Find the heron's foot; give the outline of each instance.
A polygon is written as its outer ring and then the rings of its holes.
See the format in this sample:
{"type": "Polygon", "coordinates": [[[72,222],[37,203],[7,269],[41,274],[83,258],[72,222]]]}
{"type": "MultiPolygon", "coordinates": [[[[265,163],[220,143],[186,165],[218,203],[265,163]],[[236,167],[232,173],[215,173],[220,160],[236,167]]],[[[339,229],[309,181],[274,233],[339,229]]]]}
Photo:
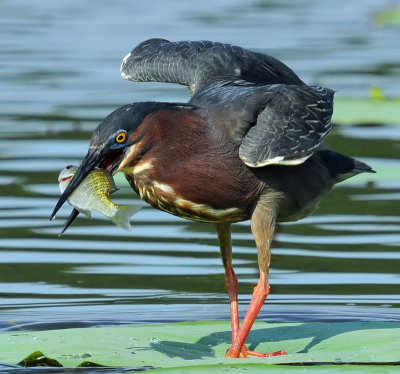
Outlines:
{"type": "MultiPolygon", "coordinates": [[[[284,350],[282,350],[269,353],[262,353],[254,351],[248,350],[247,350],[244,352],[246,356],[265,357],[269,357],[276,356],[285,355],[288,353],[284,350]]],[[[242,351],[243,353],[243,350],[242,351]]]]}
{"type": "Polygon", "coordinates": [[[270,353],[262,353],[254,351],[249,350],[246,346],[243,346],[239,353],[238,351],[237,351],[231,348],[226,352],[225,358],[247,358],[248,356],[263,357],[269,357],[282,355],[286,355],[287,353],[286,351],[282,350],[270,353]]]}

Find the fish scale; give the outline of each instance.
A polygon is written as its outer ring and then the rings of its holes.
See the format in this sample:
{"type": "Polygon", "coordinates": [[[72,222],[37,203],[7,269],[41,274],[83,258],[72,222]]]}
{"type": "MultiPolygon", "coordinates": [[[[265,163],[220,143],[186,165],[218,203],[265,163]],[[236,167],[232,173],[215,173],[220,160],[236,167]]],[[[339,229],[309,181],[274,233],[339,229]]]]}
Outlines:
{"type": "Polygon", "coordinates": [[[114,216],[118,210],[118,206],[108,198],[108,194],[116,190],[115,185],[109,178],[107,174],[104,170],[97,169],[90,173],[86,179],[81,184],[81,188],[77,189],[71,196],[69,200],[70,204],[79,206],[81,211],[88,211],[90,217],[90,210],[96,210],[109,217],[114,216]]]}

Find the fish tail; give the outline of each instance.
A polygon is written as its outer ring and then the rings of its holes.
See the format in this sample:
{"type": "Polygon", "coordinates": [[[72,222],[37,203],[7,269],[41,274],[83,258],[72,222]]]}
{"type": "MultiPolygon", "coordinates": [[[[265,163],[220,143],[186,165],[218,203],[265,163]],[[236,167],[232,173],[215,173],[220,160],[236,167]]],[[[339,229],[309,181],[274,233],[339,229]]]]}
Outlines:
{"type": "Polygon", "coordinates": [[[124,229],[129,232],[131,229],[130,221],[130,217],[138,211],[141,207],[142,206],[129,206],[123,205],[121,206],[120,206],[117,212],[111,219],[115,224],[124,229]]]}

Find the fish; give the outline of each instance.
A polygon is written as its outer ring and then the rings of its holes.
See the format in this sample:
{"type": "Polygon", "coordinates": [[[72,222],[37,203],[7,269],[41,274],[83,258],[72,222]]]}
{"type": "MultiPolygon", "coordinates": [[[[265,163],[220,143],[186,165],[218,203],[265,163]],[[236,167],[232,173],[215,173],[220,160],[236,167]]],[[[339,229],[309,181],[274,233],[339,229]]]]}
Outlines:
{"type": "MultiPolygon", "coordinates": [[[[102,169],[95,169],[84,179],[76,190],[72,193],[68,199],[69,204],[74,208],[63,229],[60,235],[66,230],[80,212],[91,218],[92,211],[96,211],[109,218],[113,223],[127,231],[131,231],[130,217],[138,211],[141,207],[132,205],[119,205],[110,200],[109,195],[117,190],[112,176],[106,171],[102,169]]],[[[79,167],[72,165],[68,165],[60,173],[58,179],[61,194],[62,194],[74,176],[79,167]]]]}

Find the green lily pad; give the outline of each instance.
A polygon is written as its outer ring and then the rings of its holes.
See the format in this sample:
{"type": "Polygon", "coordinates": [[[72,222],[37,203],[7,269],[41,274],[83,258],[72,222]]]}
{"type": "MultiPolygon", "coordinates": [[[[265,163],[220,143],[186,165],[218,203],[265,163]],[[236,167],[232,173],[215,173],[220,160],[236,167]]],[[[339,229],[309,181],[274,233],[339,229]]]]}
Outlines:
{"type": "Polygon", "coordinates": [[[400,99],[381,99],[377,100],[372,98],[370,99],[344,98],[336,95],[334,103],[334,110],[332,122],[345,125],[350,124],[391,124],[400,125],[400,99]]]}
{"type": "Polygon", "coordinates": [[[375,20],[379,25],[386,26],[399,26],[400,24],[400,7],[393,4],[389,2],[387,7],[383,9],[375,14],[375,20]]]}
{"type": "Polygon", "coordinates": [[[34,366],[35,355],[45,364],[53,363],[68,367],[101,365],[102,366],[140,368],[154,368],[154,372],[215,372],[223,367],[229,372],[232,368],[254,370],[281,364],[307,366],[316,364],[320,367],[340,366],[345,364],[357,367],[367,364],[380,365],[393,365],[400,360],[400,323],[353,322],[323,323],[274,323],[256,322],[247,341],[248,348],[263,352],[270,352],[285,349],[288,355],[267,358],[225,359],[224,355],[230,345],[230,322],[190,322],[182,323],[70,329],[30,332],[0,333],[0,362],[10,364],[29,362],[29,366],[34,366]]]}

